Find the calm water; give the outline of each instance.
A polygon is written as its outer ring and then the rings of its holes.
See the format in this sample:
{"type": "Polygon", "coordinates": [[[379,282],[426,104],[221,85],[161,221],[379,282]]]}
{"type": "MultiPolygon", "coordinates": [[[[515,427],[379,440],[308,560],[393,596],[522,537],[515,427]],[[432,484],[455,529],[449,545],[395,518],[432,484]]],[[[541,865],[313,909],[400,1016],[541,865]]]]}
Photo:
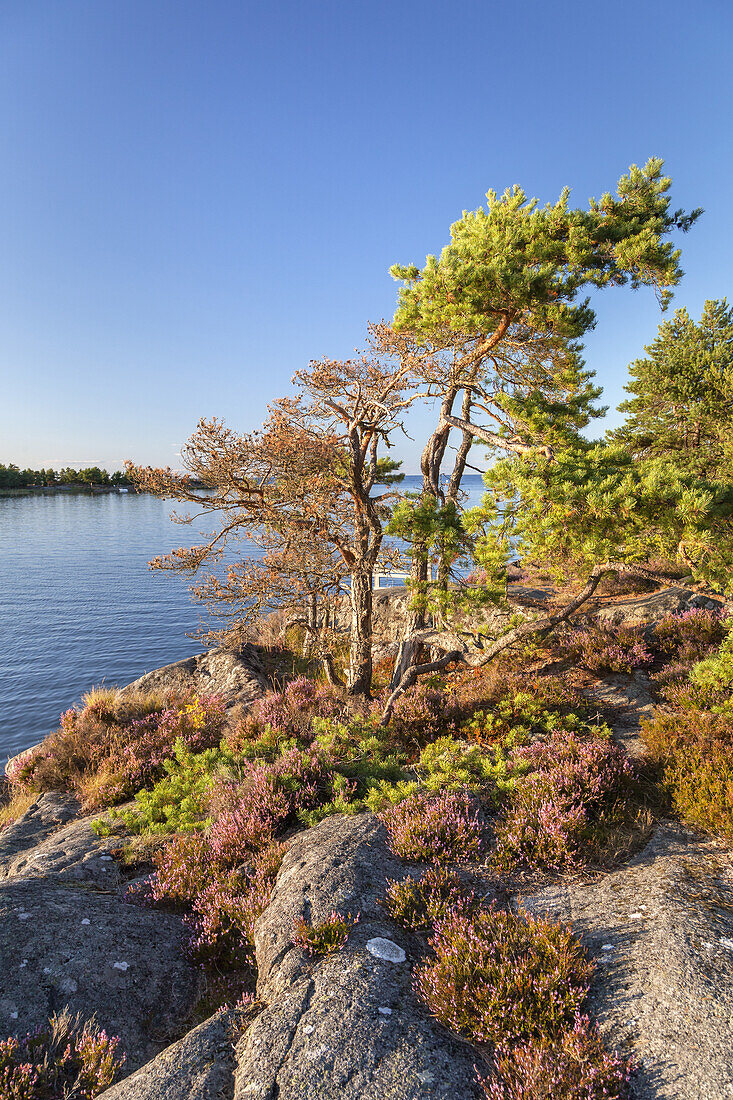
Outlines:
{"type": "MultiPolygon", "coordinates": [[[[56,726],[61,712],[80,700],[82,692],[99,683],[122,685],[155,668],[201,651],[196,642],[187,636],[200,622],[200,608],[191,600],[185,580],[174,575],[150,572],[146,563],[156,555],[196,541],[195,529],[175,525],[169,520],[170,504],[149,496],[132,494],[82,495],[50,494],[25,497],[0,497],[0,767],[7,757],[37,742],[56,726]]],[[[472,486],[471,503],[479,501],[478,483],[472,486]]]]}

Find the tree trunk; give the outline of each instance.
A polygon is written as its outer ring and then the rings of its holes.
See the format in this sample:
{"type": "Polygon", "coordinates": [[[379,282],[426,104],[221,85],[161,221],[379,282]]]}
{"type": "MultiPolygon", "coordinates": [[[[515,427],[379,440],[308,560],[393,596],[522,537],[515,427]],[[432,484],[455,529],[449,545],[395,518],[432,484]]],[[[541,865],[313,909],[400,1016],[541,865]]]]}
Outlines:
{"type": "Polygon", "coordinates": [[[349,694],[370,696],[372,669],[372,576],[370,572],[352,574],[350,591],[351,613],[350,663],[348,688],[349,694]]]}
{"type": "Polygon", "coordinates": [[[315,593],[310,593],[307,598],[306,624],[302,652],[302,656],[305,660],[310,657],[312,652],[318,628],[317,598],[315,593]]]}
{"type": "Polygon", "coordinates": [[[322,654],[322,662],[327,682],[332,686],[344,687],[343,681],[338,674],[335,667],[333,655],[327,651],[322,654]]]}

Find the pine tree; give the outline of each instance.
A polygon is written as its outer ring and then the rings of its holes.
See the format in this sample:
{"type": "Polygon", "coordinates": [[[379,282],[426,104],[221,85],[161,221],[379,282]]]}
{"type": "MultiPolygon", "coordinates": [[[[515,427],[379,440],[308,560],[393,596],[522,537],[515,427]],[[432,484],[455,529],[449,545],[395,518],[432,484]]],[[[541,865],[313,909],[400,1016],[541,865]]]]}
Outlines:
{"type": "Polygon", "coordinates": [[[706,301],[700,323],[695,323],[684,308],[677,310],[671,320],[662,324],[654,341],[646,347],[647,357],[635,360],[630,366],[631,382],[624,388],[633,396],[618,407],[629,416],[626,423],[612,434],[612,439],[625,444],[636,457],[666,457],[676,460],[683,468],[714,480],[725,480],[733,454],[733,309],[725,299],[706,301]]]}

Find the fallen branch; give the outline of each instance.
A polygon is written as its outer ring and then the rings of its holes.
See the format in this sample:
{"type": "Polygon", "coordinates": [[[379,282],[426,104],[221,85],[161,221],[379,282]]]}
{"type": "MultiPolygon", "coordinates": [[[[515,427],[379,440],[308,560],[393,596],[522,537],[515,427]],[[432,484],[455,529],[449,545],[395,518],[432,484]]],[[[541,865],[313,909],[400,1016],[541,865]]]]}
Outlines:
{"type": "Polygon", "coordinates": [[[487,648],[469,648],[454,633],[440,633],[429,630],[417,632],[401,643],[391,684],[392,690],[380,718],[382,726],[388,724],[397,699],[423,675],[442,670],[455,660],[475,668],[482,667],[503,651],[527,637],[534,635],[545,636],[573,615],[594,593],[603,576],[612,572],[639,576],[666,586],[670,580],[641,566],[612,562],[594,567],[584,588],[563,608],[554,614],[520,624],[497,639],[487,648]],[[410,659],[416,647],[427,644],[448,650],[445,656],[430,663],[409,666],[410,659]]]}

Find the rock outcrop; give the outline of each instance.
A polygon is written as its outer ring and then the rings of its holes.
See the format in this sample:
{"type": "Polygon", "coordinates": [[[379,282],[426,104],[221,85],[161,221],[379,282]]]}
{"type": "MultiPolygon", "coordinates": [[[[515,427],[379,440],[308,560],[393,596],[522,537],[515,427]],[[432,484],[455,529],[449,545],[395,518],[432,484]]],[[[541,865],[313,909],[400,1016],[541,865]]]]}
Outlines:
{"type": "Polygon", "coordinates": [[[572,923],[597,965],[589,1004],[608,1043],[632,1055],[640,1065],[632,1087],[639,1100],[720,1100],[733,1096],[733,858],[721,845],[701,839],[683,828],[671,824],[660,827],[648,845],[624,868],[589,885],[573,884],[552,886],[531,897],[521,898],[521,906],[533,913],[572,923]]]}
{"type": "Polygon", "coordinates": [[[197,974],[183,958],[185,930],[179,917],[127,904],[123,898],[123,880],[109,852],[109,842],[97,838],[85,819],[64,823],[72,806],[69,800],[45,794],[25,815],[0,833],[0,1025],[1,1036],[22,1035],[46,1024],[49,1015],[65,1006],[89,1019],[93,1014],[110,1035],[119,1035],[127,1057],[125,1072],[130,1072],[145,1064],[184,1030],[196,994],[197,974]]]}
{"type": "MultiPolygon", "coordinates": [[[[124,874],[111,858],[108,839],[95,837],[87,819],[66,820],[74,804],[46,794],[27,814],[0,834],[0,1027],[4,1035],[24,1034],[66,1005],[120,1036],[127,1054],[126,1077],[103,1094],[105,1100],[394,1100],[477,1100],[475,1049],[456,1040],[431,1018],[412,990],[412,967],[424,950],[420,942],[391,921],[382,905],[387,880],[415,873],[390,854],[383,825],[371,814],[332,817],[294,837],[278,875],[272,899],[255,928],[259,1000],[265,1007],[242,1035],[241,1015],[223,1010],[185,1034],[196,993],[196,975],[181,953],[185,931],[178,917],[124,903],[124,874]],[[343,949],[330,957],[310,957],[292,942],[294,924],[302,918],[318,925],[332,910],[358,917],[343,949]]],[[[733,1093],[733,857],[722,846],[671,823],[663,823],[645,848],[621,869],[588,882],[566,881],[514,899],[515,907],[572,924],[597,964],[588,1005],[608,1043],[633,1056],[640,1066],[632,1084],[636,1100],[718,1100],[733,1093]]]]}
{"type": "Polygon", "coordinates": [[[694,607],[724,610],[728,607],[724,598],[711,594],[707,595],[688,588],[679,586],[666,588],[632,599],[614,602],[598,607],[595,613],[600,620],[608,623],[646,626],[654,623],[669,613],[679,613],[694,607]]]}
{"type": "Polygon", "coordinates": [[[216,649],[160,668],[147,673],[122,689],[123,693],[138,690],[166,690],[172,688],[181,688],[204,694],[218,696],[228,709],[246,710],[263,694],[270,688],[261,659],[255,646],[246,643],[238,652],[222,649],[216,649]]]}
{"type": "Polygon", "coordinates": [[[613,674],[605,676],[587,695],[602,706],[613,708],[615,713],[610,723],[614,737],[632,758],[640,758],[646,754],[646,746],[641,736],[642,722],[652,719],[654,712],[660,708],[649,691],[650,686],[648,674],[638,670],[631,674],[613,674]]]}
{"type": "Polygon", "coordinates": [[[171,1045],[145,1066],[101,1094],[104,1100],[232,1100],[234,1092],[234,1074],[236,1061],[234,1043],[239,1025],[236,1013],[221,1011],[195,1028],[176,1043],[171,1045]]]}
{"type": "Polygon", "coordinates": [[[353,817],[332,817],[294,839],[280,870],[271,904],[257,923],[255,934],[258,969],[258,996],[268,1004],[237,1046],[236,1100],[412,1100],[422,1097],[469,1100],[481,1094],[474,1084],[475,1051],[457,1042],[429,1016],[412,991],[411,968],[416,958],[416,944],[388,918],[381,904],[387,879],[405,877],[405,867],[388,852],[385,828],[372,813],[353,817]],[[333,909],[360,917],[342,951],[325,959],[312,958],[292,944],[293,926],[299,918],[319,924],[333,909]]]}

